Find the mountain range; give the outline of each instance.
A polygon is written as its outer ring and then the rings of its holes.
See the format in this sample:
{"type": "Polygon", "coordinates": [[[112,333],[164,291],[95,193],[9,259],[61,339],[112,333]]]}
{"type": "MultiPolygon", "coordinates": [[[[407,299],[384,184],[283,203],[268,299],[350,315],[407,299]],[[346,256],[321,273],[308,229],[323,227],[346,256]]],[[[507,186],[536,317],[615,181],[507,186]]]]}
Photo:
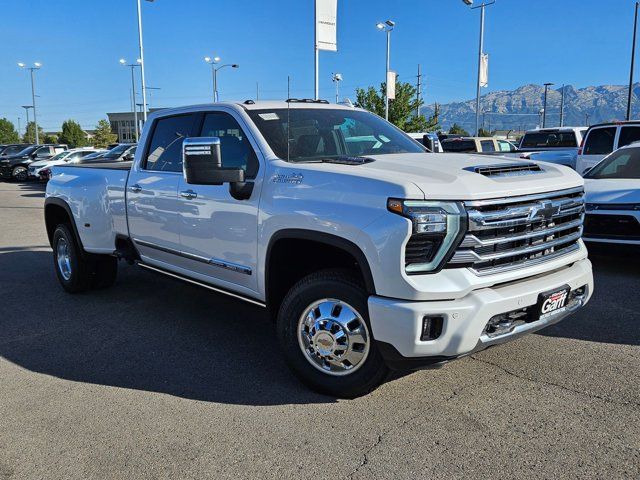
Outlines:
{"type": "MultiPolygon", "coordinates": [[[[579,126],[624,119],[626,114],[628,86],[614,85],[591,86],[579,88],[568,85],[557,89],[549,87],[547,99],[546,127],[559,127],[562,91],[564,91],[564,126],[579,126]]],[[[529,84],[510,91],[505,90],[486,93],[481,98],[480,111],[485,113],[480,117],[481,126],[489,130],[518,130],[534,128],[541,125],[541,112],[544,102],[544,86],[529,84]]],[[[475,129],[475,99],[439,105],[440,111],[439,119],[441,127],[446,130],[455,122],[470,132],[475,129]]],[[[632,118],[640,118],[640,83],[635,83],[633,89],[632,118]]],[[[435,105],[423,106],[423,113],[428,116],[433,115],[435,105]]]]}

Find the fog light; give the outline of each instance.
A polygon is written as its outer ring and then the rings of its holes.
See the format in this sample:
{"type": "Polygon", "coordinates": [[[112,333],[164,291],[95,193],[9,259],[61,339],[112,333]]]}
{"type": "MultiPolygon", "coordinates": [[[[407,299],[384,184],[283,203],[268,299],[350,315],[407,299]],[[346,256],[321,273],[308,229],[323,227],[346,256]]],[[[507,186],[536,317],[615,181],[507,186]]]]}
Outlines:
{"type": "Polygon", "coordinates": [[[428,341],[437,339],[442,333],[444,320],[443,316],[423,316],[422,333],[420,339],[422,341],[428,341]]]}

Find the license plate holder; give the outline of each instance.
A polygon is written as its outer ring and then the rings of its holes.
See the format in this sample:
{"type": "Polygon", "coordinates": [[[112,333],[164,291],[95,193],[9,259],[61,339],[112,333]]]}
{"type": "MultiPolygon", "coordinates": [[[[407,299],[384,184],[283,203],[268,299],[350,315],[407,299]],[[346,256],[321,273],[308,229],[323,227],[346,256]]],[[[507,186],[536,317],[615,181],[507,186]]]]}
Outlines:
{"type": "Polygon", "coordinates": [[[569,285],[564,285],[564,286],[539,294],[536,310],[537,320],[543,320],[557,315],[565,311],[569,300],[569,296],[571,289],[569,285]]]}

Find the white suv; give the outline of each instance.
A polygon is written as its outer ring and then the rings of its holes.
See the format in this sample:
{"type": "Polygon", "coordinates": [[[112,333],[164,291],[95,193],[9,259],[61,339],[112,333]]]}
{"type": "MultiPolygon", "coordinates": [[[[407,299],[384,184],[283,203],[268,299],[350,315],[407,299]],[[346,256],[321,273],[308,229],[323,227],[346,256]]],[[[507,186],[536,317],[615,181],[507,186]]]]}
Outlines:
{"type": "Polygon", "coordinates": [[[640,121],[629,121],[594,125],[589,128],[582,145],[578,152],[578,156],[576,166],[576,171],[582,175],[595,166],[608,155],[619,148],[640,140],[640,121]]]}

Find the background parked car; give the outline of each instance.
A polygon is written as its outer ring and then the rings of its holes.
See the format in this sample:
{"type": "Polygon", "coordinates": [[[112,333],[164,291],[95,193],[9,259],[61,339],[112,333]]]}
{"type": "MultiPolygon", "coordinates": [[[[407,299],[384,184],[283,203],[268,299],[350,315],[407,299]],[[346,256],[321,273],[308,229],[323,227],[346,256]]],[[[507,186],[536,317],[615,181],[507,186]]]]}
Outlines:
{"type": "Polygon", "coordinates": [[[627,244],[640,245],[640,143],[636,143],[618,150],[607,157],[585,175],[586,205],[586,216],[584,226],[584,240],[590,242],[627,244]]]}
{"type": "Polygon", "coordinates": [[[28,178],[28,166],[35,161],[48,159],[61,152],[68,149],[67,145],[59,144],[47,144],[43,145],[34,145],[26,148],[14,155],[0,158],[0,178],[9,180],[12,179],[25,182],[28,178]]]}
{"type": "Polygon", "coordinates": [[[537,129],[526,132],[521,141],[518,150],[518,157],[537,161],[541,161],[563,165],[575,169],[579,149],[587,129],[586,127],[560,127],[562,128],[542,129],[537,129]]]}
{"type": "Polygon", "coordinates": [[[97,151],[91,147],[87,147],[85,148],[81,148],[66,150],[57,154],[49,159],[34,162],[29,165],[28,170],[28,176],[32,179],[39,179],[41,170],[56,165],[68,163],[75,163],[82,158],[97,151]]]}
{"type": "Polygon", "coordinates": [[[590,127],[587,132],[583,144],[579,150],[577,159],[576,170],[583,175],[591,168],[598,164],[605,156],[620,148],[640,140],[640,121],[631,121],[627,122],[622,122],[598,124],[590,127]]]}
{"type": "Polygon", "coordinates": [[[492,153],[500,151],[500,147],[496,139],[489,137],[458,137],[446,139],[441,142],[444,152],[457,153],[492,153]]]}
{"type": "Polygon", "coordinates": [[[78,163],[105,162],[110,162],[129,161],[133,160],[137,145],[135,144],[120,144],[114,148],[100,155],[90,157],[88,156],[81,159],[78,163]]]}

